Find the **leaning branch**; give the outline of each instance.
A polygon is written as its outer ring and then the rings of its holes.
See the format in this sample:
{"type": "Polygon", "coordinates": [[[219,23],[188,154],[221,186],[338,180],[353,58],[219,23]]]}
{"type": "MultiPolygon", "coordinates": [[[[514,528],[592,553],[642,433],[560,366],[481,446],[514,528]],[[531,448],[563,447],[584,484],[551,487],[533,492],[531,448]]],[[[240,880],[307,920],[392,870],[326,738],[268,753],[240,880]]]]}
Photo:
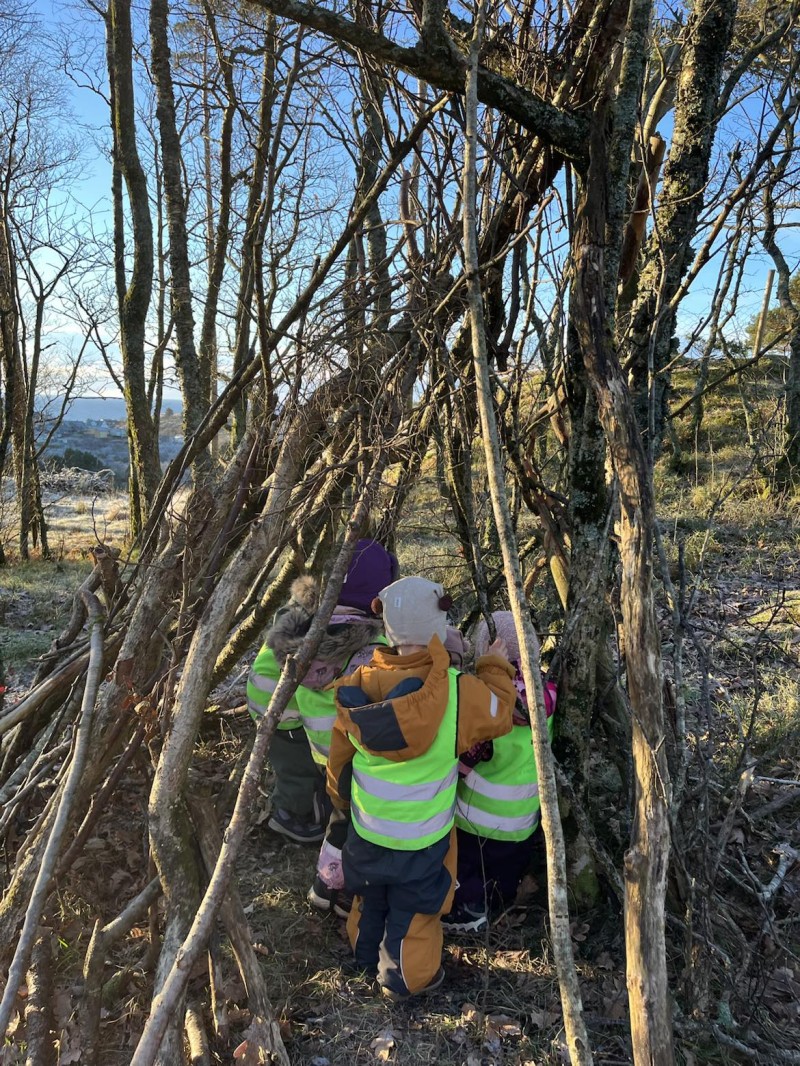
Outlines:
{"type": "Polygon", "coordinates": [[[547,736],[545,705],[540,665],[536,651],[537,644],[525,596],[516,536],[506,493],[489,369],[479,265],[476,212],[477,176],[476,156],[478,135],[476,82],[477,60],[485,14],[480,7],[476,19],[467,78],[465,143],[463,177],[464,259],[477,396],[490,494],[508,585],[509,600],[519,641],[524,681],[528,692],[536,694],[531,703],[532,738],[539,779],[542,822],[546,842],[551,937],[558,976],[570,1062],[575,1066],[591,1066],[593,1058],[583,1017],[583,1007],[570,936],[564,839],[559,814],[554,764],[547,736]]]}
{"type": "MultiPolygon", "coordinates": [[[[271,738],[282,713],[301,680],[325,630],[334,607],[353,551],[361,533],[385,467],[385,459],[378,457],[348,526],[348,531],[314,619],[297,655],[288,660],[272,698],[268,712],[259,722],[253,747],[240,787],[236,803],[209,885],[189,931],[159,992],[153,1000],[150,1014],[131,1062],[131,1066],[152,1066],[167,1026],[186,987],[194,965],[208,942],[215,918],[225,897],[236,857],[249,822],[249,816],[271,738]]],[[[270,1051],[278,1061],[289,1065],[276,1022],[268,1018],[262,1020],[267,1026],[265,1033],[272,1045],[270,1051]]]]}
{"type": "MultiPolygon", "coordinates": [[[[456,53],[429,49],[427,38],[423,35],[413,47],[403,46],[328,9],[298,0],[253,0],[256,5],[356,48],[380,62],[413,75],[439,89],[464,95],[466,83],[466,59],[456,53]]],[[[587,161],[587,131],[586,120],[545,100],[485,66],[478,66],[477,96],[480,102],[500,110],[535,135],[545,144],[555,149],[571,160],[578,170],[584,169],[587,161]]]]}

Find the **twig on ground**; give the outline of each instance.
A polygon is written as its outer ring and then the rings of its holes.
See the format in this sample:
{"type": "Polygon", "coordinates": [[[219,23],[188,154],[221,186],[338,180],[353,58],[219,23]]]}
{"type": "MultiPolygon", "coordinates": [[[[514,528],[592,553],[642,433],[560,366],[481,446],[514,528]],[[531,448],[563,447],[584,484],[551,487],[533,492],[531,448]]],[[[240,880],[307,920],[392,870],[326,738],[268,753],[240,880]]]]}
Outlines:
{"type": "Polygon", "coordinates": [[[764,904],[768,904],[777,893],[782,885],[790,869],[800,856],[800,853],[787,842],[781,842],[772,849],[774,853],[780,856],[778,868],[768,885],[762,886],[761,882],[750,866],[742,849],[740,856],[741,864],[752,884],[758,899],[764,904]]]}
{"type": "Polygon", "coordinates": [[[100,604],[92,593],[83,592],[90,621],[91,651],[74,753],[64,784],[55,820],[36,879],[21,933],[8,974],[7,983],[0,1006],[0,1033],[7,1030],[16,995],[24,975],[40,919],[50,891],[51,880],[55,871],[63,836],[68,824],[73,800],[83,773],[90,746],[92,721],[98,689],[102,678],[103,658],[103,638],[102,615],[100,604]]]}
{"type": "Polygon", "coordinates": [[[102,927],[98,919],[95,925],[85,958],[83,971],[84,991],[80,1020],[82,1059],[84,1066],[93,1066],[98,1060],[99,1049],[98,1040],[102,995],[104,969],[109,950],[119,940],[142,918],[161,893],[160,880],[155,876],[113,921],[102,927]]]}
{"type": "Polygon", "coordinates": [[[757,822],[775,813],[789,805],[800,800],[800,793],[796,793],[791,791],[777,797],[757,810],[752,813],[748,812],[748,816],[751,822],[757,822]]]}
{"type": "Polygon", "coordinates": [[[743,1032],[740,1039],[726,1032],[718,1025],[711,1022],[702,1023],[683,1017],[675,1017],[674,1024],[678,1030],[695,1038],[709,1042],[715,1041],[722,1046],[738,1052],[746,1058],[759,1063],[781,1063],[790,1066],[800,1066],[800,1052],[781,1048],[765,1041],[750,1030],[743,1032]]]}
{"type": "Polygon", "coordinates": [[[191,1066],[210,1066],[210,1056],[207,1036],[201,1008],[196,1000],[190,1002],[187,1006],[185,1017],[185,1029],[189,1050],[189,1059],[191,1066]]]}
{"type": "Polygon", "coordinates": [[[731,800],[722,825],[718,834],[716,845],[709,862],[709,885],[714,883],[721,859],[731,833],[736,816],[741,807],[747,792],[753,780],[753,767],[748,767],[741,772],[734,795],[731,800]]]}

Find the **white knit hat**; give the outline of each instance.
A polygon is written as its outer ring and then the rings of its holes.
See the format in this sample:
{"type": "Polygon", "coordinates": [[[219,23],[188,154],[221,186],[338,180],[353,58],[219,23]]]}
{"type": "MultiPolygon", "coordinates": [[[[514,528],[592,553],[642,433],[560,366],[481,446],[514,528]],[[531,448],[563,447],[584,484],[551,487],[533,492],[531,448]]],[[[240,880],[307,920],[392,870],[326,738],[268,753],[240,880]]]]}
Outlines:
{"type": "Polygon", "coordinates": [[[411,576],[402,578],[383,589],[378,595],[383,606],[382,613],[385,634],[390,644],[396,646],[413,644],[426,646],[435,634],[444,644],[447,630],[447,609],[451,604],[450,598],[445,595],[443,587],[422,577],[411,576]]]}

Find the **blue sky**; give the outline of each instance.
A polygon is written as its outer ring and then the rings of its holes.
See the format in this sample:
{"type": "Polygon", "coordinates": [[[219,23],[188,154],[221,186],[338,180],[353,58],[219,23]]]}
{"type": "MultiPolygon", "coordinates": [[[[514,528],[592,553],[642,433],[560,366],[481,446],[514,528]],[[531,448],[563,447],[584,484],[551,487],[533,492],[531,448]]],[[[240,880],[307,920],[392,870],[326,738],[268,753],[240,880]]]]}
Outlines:
{"type": "MultiPolygon", "coordinates": [[[[90,89],[73,86],[69,91],[69,120],[78,123],[88,134],[81,164],[81,174],[73,189],[74,198],[87,208],[91,208],[95,222],[102,225],[109,212],[110,168],[99,146],[107,139],[108,115],[107,104],[90,89]]],[[[60,26],[67,26],[73,44],[79,47],[84,41],[96,45],[102,68],[103,29],[97,17],[79,0],[35,0],[35,7],[41,18],[42,31],[57,38],[60,26]]],[[[712,298],[718,272],[718,261],[714,258],[700,275],[679,310],[678,326],[680,334],[687,335],[707,310],[712,298]]],[[[771,264],[760,247],[747,263],[737,319],[741,331],[760,309],[766,275],[771,264]]],[[[726,120],[720,134],[721,140],[732,143],[754,116],[747,106],[739,114],[726,120]]],[[[793,271],[797,268],[800,257],[800,239],[796,228],[782,231],[779,241],[793,271]]],[[[669,134],[668,122],[663,122],[662,133],[669,134]]]]}

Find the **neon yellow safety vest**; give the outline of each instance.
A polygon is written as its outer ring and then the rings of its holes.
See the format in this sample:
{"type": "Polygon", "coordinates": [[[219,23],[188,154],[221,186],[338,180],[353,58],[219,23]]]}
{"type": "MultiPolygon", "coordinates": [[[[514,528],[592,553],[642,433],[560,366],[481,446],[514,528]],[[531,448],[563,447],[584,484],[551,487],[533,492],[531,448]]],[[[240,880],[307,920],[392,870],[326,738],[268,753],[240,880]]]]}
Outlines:
{"type": "MultiPolygon", "coordinates": [[[[301,720],[308,739],[312,756],[315,762],[322,767],[326,765],[330,751],[332,730],[336,720],[335,691],[333,681],[327,686],[319,691],[302,686],[298,687],[295,696],[301,720]]],[[[351,664],[356,657],[363,657],[367,651],[371,659],[372,649],[377,645],[388,645],[385,636],[379,636],[363,648],[353,653],[336,677],[341,677],[352,671],[351,664]]]]}
{"type": "Polygon", "coordinates": [[[351,736],[355,751],[351,792],[351,811],[353,825],[359,836],[376,844],[396,850],[418,851],[428,847],[449,833],[454,823],[458,761],[456,751],[458,708],[458,671],[450,667],[448,704],[438,732],[431,746],[424,754],[403,762],[394,762],[367,751],[351,736]]]}
{"type": "MultiPolygon", "coordinates": [[[[281,673],[281,669],[271,648],[265,645],[260,649],[249,674],[247,684],[247,704],[250,715],[255,722],[266,714],[281,673]]],[[[278,725],[278,729],[286,730],[298,728],[301,724],[296,692],[290,699],[278,725]]]]}
{"type": "MultiPolygon", "coordinates": [[[[537,769],[533,749],[530,726],[514,725],[510,733],[493,740],[493,757],[489,760],[478,763],[467,776],[459,780],[457,789],[456,826],[476,836],[499,840],[522,841],[530,837],[538,826],[540,806],[537,769]]],[[[552,716],[548,721],[548,733],[552,739],[552,716]]]]}

